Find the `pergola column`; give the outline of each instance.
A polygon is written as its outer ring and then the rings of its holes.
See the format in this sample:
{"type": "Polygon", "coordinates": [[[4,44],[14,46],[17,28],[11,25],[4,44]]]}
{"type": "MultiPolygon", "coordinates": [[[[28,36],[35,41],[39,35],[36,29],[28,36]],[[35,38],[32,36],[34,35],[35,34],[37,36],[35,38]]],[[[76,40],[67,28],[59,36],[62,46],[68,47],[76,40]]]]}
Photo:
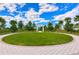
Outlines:
{"type": "Polygon", "coordinates": [[[42,30],[44,33],[44,26],[42,26],[42,30]]]}

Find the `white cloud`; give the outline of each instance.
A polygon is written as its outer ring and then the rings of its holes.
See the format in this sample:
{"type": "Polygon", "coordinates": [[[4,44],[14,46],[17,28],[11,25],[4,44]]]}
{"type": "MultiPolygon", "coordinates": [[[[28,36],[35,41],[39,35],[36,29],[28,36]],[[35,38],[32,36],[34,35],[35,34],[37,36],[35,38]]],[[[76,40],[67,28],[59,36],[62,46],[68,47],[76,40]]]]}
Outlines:
{"type": "Polygon", "coordinates": [[[24,18],[19,15],[18,15],[14,17],[10,16],[0,16],[0,17],[4,18],[7,24],[9,25],[9,22],[12,20],[16,20],[18,23],[21,19],[21,22],[22,20],[24,25],[28,23],[27,19],[24,18]]]}
{"type": "Polygon", "coordinates": [[[40,16],[39,12],[37,12],[32,8],[26,12],[25,15],[25,16],[27,20],[27,23],[29,21],[36,22],[34,23],[38,26],[41,26],[41,24],[38,24],[44,22],[45,23],[50,21],[48,20],[46,20],[43,18],[38,17],[40,16]]]}
{"type": "Polygon", "coordinates": [[[6,7],[8,9],[8,13],[9,11],[11,15],[12,13],[18,11],[16,10],[17,8],[16,9],[17,5],[14,3],[0,3],[0,10],[5,10],[6,7]]]}
{"type": "Polygon", "coordinates": [[[4,4],[5,3],[0,3],[0,10],[4,10],[5,9],[4,4]]]}
{"type": "Polygon", "coordinates": [[[14,18],[10,16],[0,16],[1,17],[5,19],[6,23],[6,25],[5,23],[6,27],[10,27],[10,23],[8,23],[12,20],[14,20],[14,18]]]}
{"type": "Polygon", "coordinates": [[[39,14],[42,14],[44,12],[50,12],[58,10],[59,8],[53,4],[41,3],[40,5],[39,3],[40,9],[39,10],[39,14]]]}
{"type": "MultiPolygon", "coordinates": [[[[40,16],[38,12],[37,12],[32,8],[26,12],[25,16],[26,16],[28,21],[35,21],[39,21],[39,23],[44,22],[48,22],[48,20],[46,20],[43,18],[38,17],[40,16]]],[[[36,23],[37,23],[38,22],[36,22],[36,23]]]]}
{"type": "Polygon", "coordinates": [[[4,18],[6,22],[10,22],[8,21],[15,19],[13,17],[9,16],[0,16],[0,17],[4,18]]]}
{"type": "MultiPolygon", "coordinates": [[[[39,20],[38,24],[39,23],[45,22],[49,22],[49,20],[44,20],[46,19],[38,17],[42,14],[42,13],[47,12],[55,11],[59,9],[58,7],[53,4],[43,4],[43,3],[38,5],[40,6],[39,12],[37,12],[32,8],[31,7],[28,11],[24,12],[25,14],[26,19],[20,15],[24,13],[22,12],[17,11],[17,7],[16,9],[17,5],[13,3],[8,3],[6,4],[1,4],[0,7],[1,5],[3,9],[4,6],[7,8],[11,15],[14,13],[12,12],[18,12],[19,14],[14,17],[8,16],[6,16],[2,17],[6,19],[6,21],[15,20],[16,19],[18,21],[22,20],[24,23],[25,25],[28,21],[32,21],[39,20]]],[[[23,3],[17,3],[22,7],[26,4],[23,3]]]]}
{"type": "Polygon", "coordinates": [[[18,3],[18,6],[19,4],[21,8],[25,5],[27,4],[25,3],[18,3]]]}
{"type": "Polygon", "coordinates": [[[5,3],[5,7],[9,10],[7,11],[12,12],[16,11],[16,4],[12,3],[8,3],[6,5],[5,3]]]}
{"type": "MultiPolygon", "coordinates": [[[[32,7],[30,10],[26,11],[25,16],[27,18],[25,18],[21,16],[23,13],[24,12],[18,12],[20,13],[14,17],[8,16],[0,16],[2,17],[8,22],[10,22],[10,20],[16,20],[18,23],[21,19],[25,25],[26,23],[27,25],[28,21],[39,20],[41,21],[39,22],[46,22],[44,19],[40,18],[39,17],[38,11],[37,13],[32,7]]],[[[11,15],[12,13],[13,12],[15,11],[17,12],[19,11],[16,11],[16,7],[16,5],[14,4],[5,4],[2,6],[5,6],[7,8],[11,15]]],[[[24,5],[25,4],[22,5],[23,4],[19,4],[23,6],[20,7],[23,7],[24,5]]]]}
{"type": "MultiPolygon", "coordinates": [[[[5,10],[6,7],[8,9],[8,13],[9,11],[11,15],[14,15],[13,12],[22,13],[22,12],[17,11],[17,5],[14,3],[0,3],[0,10],[5,10]]],[[[25,5],[27,4],[24,3],[18,3],[18,6],[19,4],[21,8],[25,5]]]]}
{"type": "Polygon", "coordinates": [[[28,23],[27,19],[23,17],[19,16],[21,15],[16,15],[14,18],[17,22],[22,21],[23,21],[23,23],[24,25],[28,23]]]}
{"type": "Polygon", "coordinates": [[[44,18],[39,18],[32,21],[39,21],[39,23],[44,22],[49,22],[49,20],[45,20],[44,18]]]}
{"type": "Polygon", "coordinates": [[[55,20],[63,20],[67,17],[71,17],[72,19],[77,15],[79,15],[79,4],[78,6],[70,11],[69,11],[64,14],[59,15],[55,16],[54,17],[55,20]]]}
{"type": "Polygon", "coordinates": [[[39,18],[40,22],[49,22],[49,20],[45,20],[44,18],[39,18]]]}
{"type": "Polygon", "coordinates": [[[39,18],[35,20],[32,21],[35,21],[35,24],[40,27],[41,26],[42,26],[44,25],[39,23],[46,23],[50,21],[51,20],[46,20],[43,18],[39,18]],[[37,22],[37,20],[38,20],[38,21],[37,22]]]}
{"type": "Polygon", "coordinates": [[[37,12],[32,8],[25,13],[25,17],[26,17],[28,21],[31,21],[39,18],[39,16],[38,12],[37,12]]]}
{"type": "Polygon", "coordinates": [[[40,18],[40,15],[44,12],[49,12],[58,10],[58,7],[53,4],[49,5],[51,4],[42,4],[44,3],[38,5],[40,6],[39,12],[37,12],[32,8],[27,11],[26,10],[25,16],[27,19],[27,21],[37,21],[34,23],[38,24],[36,23],[49,22],[49,20],[47,20],[43,19],[45,18],[40,18]]]}

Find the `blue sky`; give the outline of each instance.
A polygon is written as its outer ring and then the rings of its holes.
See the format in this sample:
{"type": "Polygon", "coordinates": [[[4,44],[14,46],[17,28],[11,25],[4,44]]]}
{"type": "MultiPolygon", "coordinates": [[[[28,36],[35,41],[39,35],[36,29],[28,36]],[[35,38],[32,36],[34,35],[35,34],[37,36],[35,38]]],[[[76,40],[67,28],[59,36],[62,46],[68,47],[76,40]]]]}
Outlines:
{"type": "Polygon", "coordinates": [[[5,4],[1,3],[0,6],[0,17],[3,17],[6,21],[6,25],[9,26],[10,26],[9,22],[11,21],[9,20],[16,20],[17,22],[21,20],[22,20],[24,24],[28,23],[28,21],[36,22],[35,23],[35,24],[40,25],[46,25],[49,21],[53,23],[54,24],[58,23],[57,22],[57,21],[62,20],[64,20],[65,17],[71,17],[72,19],[77,15],[79,15],[79,4],[77,3],[11,3],[5,4]]]}

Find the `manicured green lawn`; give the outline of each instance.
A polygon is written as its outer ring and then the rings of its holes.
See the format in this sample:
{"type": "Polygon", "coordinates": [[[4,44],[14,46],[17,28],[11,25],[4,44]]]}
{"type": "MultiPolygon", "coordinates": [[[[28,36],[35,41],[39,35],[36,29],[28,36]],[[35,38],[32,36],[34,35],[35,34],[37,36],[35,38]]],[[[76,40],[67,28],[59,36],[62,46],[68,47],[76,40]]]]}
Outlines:
{"type": "Polygon", "coordinates": [[[9,44],[18,45],[31,46],[38,46],[51,45],[55,45],[67,43],[73,40],[73,38],[72,37],[67,35],[54,33],[48,32],[39,33],[35,32],[27,32],[23,33],[20,33],[8,36],[3,38],[3,41],[9,44]]]}

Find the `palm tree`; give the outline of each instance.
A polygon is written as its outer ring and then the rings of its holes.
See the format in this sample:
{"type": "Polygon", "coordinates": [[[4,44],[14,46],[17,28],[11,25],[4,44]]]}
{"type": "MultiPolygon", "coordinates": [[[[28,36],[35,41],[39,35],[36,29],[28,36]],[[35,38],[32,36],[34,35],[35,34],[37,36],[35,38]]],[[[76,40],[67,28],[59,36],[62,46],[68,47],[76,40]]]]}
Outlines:
{"type": "Polygon", "coordinates": [[[0,29],[4,29],[5,27],[5,21],[6,23],[5,18],[4,20],[1,16],[0,19],[0,29]]]}

